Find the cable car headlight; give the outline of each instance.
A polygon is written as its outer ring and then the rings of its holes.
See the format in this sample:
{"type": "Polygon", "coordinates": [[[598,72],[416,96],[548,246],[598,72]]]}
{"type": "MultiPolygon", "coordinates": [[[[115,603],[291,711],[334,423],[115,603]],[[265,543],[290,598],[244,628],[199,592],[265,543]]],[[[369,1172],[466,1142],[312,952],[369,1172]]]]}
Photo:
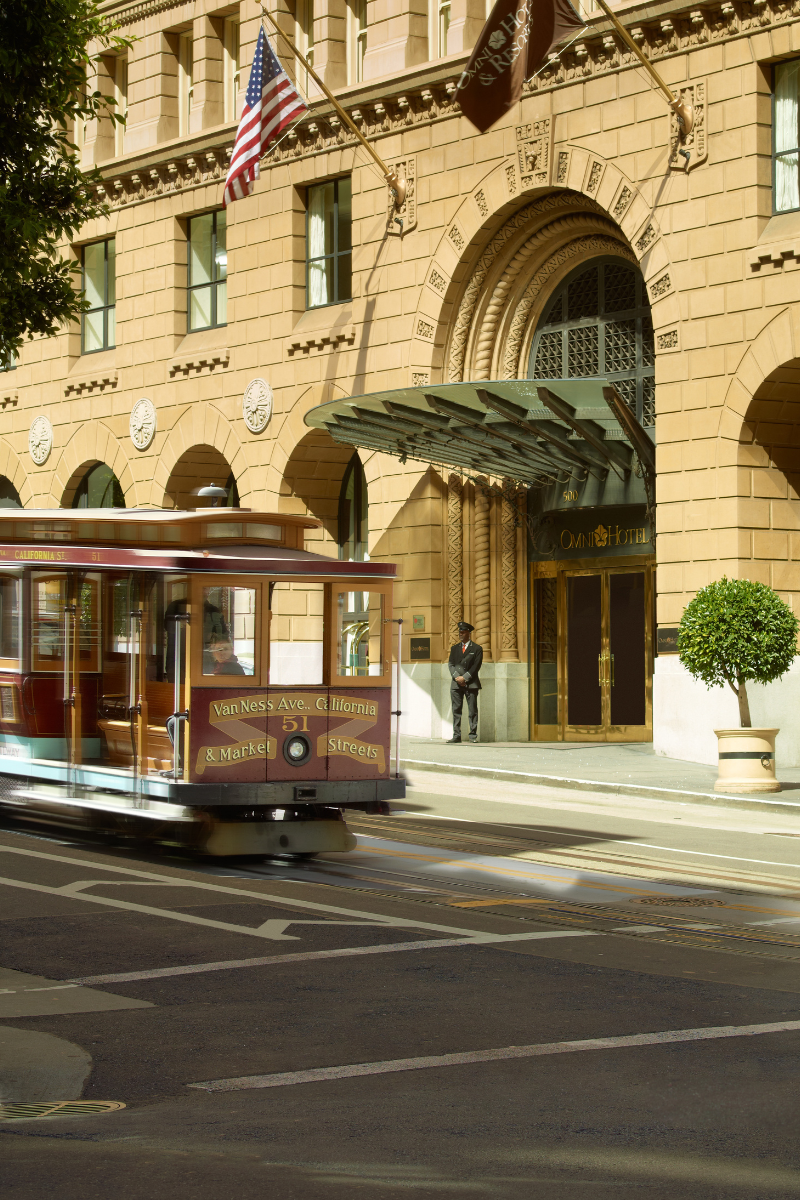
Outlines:
{"type": "Polygon", "coordinates": [[[302,734],[292,734],[286,738],[283,744],[283,754],[286,761],[292,765],[297,766],[305,764],[311,756],[311,744],[309,738],[302,734]]]}

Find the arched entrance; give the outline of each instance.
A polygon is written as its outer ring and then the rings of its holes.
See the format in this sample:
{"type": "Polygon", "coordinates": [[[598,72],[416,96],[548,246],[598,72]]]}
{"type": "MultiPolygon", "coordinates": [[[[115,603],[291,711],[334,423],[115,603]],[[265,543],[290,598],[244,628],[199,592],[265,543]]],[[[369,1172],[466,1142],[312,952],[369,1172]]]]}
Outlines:
{"type": "MultiPolygon", "coordinates": [[[[652,739],[652,696],[654,561],[650,522],[643,485],[635,469],[625,472],[587,470],[530,493],[530,511],[532,530],[531,574],[532,728],[536,740],[646,741],[652,739]]],[[[652,322],[645,284],[638,266],[624,258],[605,253],[575,267],[547,296],[531,342],[527,375],[536,380],[608,379],[644,429],[655,425],[655,348],[652,322]]]]}
{"type": "Polygon", "coordinates": [[[124,494],[118,478],[106,463],[96,463],[86,471],[79,480],[69,503],[70,508],[126,508],[124,494]]]}
{"type": "Polygon", "coordinates": [[[222,454],[211,445],[201,444],[189,448],[175,463],[165,489],[165,507],[170,504],[177,509],[192,509],[205,506],[206,502],[198,499],[197,492],[199,488],[211,485],[225,489],[227,495],[224,506],[238,508],[240,503],[237,484],[230,465],[222,454]]]}
{"type": "Polygon", "coordinates": [[[0,476],[0,508],[23,508],[19,494],[14,486],[6,476],[0,476]]]}

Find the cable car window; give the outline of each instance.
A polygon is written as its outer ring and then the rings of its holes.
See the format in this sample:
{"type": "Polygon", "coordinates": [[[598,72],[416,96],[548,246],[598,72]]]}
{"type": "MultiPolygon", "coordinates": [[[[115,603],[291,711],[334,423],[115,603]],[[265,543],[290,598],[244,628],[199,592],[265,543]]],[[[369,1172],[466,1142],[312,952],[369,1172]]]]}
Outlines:
{"type": "Polygon", "coordinates": [[[256,638],[256,588],[217,586],[203,588],[203,675],[253,676],[255,672],[256,638]]]}
{"type": "Polygon", "coordinates": [[[270,685],[321,685],[323,681],[323,636],[324,584],[309,582],[296,583],[278,582],[272,587],[270,633],[270,685]]]}
{"type": "Polygon", "coordinates": [[[19,667],[20,645],[20,580],[8,575],[0,577],[0,666],[7,668],[19,667]]]}
{"type": "MultiPolygon", "coordinates": [[[[32,581],[32,670],[37,671],[55,671],[63,668],[64,618],[68,578],[64,575],[36,576],[32,581]]],[[[79,670],[92,673],[99,670],[100,635],[101,627],[99,615],[99,580],[93,577],[82,582],[79,595],[78,634],[79,670]]]]}
{"type": "Polygon", "coordinates": [[[378,592],[364,592],[340,591],[334,593],[334,608],[336,624],[336,675],[341,676],[381,676],[384,672],[383,640],[384,636],[384,595],[378,592]]]}

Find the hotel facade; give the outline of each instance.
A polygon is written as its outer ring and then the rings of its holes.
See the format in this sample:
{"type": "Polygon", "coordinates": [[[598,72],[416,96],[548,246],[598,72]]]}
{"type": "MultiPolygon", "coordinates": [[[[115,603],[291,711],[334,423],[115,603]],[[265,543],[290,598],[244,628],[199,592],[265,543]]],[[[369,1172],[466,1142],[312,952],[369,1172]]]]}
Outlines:
{"type": "MultiPolygon", "coordinates": [[[[271,11],[382,157],[408,180],[406,200],[396,212],[380,172],[277,39],[280,58],[310,98],[311,112],[266,155],[253,195],[222,209],[223,185],[260,22],[254,0],[217,7],[212,0],[142,0],[101,6],[132,44],[126,55],[100,59],[97,84],[127,115],[124,129],[106,120],[76,129],[84,165],[99,165],[109,211],[69,246],[92,310],[54,339],[32,339],[0,375],[0,501],[27,509],[86,507],[194,508],[199,487],[215,483],[234,507],[317,517],[307,548],[343,558],[378,558],[398,564],[406,734],[438,738],[450,736],[448,652],[459,619],[471,621],[484,652],[481,741],[654,741],[658,753],[715,762],[714,728],[738,723],[735,697],[692,682],[674,654],[676,626],[696,589],[724,575],[763,581],[798,611],[800,588],[800,7],[778,0],[734,0],[697,7],[671,2],[618,5],[617,14],[675,92],[695,108],[695,129],[684,139],[664,101],[601,12],[585,10],[587,29],[534,78],[507,117],[483,136],[459,113],[455,86],[487,14],[483,0],[285,0],[271,11]],[[654,470],[605,399],[610,385],[654,447],[654,470]]],[[[321,596],[311,589],[276,588],[270,628],[276,654],[302,656],[311,684],[321,657],[321,596]]],[[[800,669],[753,693],[754,724],[782,727],[777,752],[781,765],[800,765],[800,669]]]]}

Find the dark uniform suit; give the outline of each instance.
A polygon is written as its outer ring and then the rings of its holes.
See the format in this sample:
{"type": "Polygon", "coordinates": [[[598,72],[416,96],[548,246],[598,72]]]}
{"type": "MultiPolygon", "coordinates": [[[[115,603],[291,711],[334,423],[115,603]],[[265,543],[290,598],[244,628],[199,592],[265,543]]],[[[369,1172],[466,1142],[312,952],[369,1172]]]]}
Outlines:
{"type": "Polygon", "coordinates": [[[472,626],[460,627],[464,641],[457,643],[451,648],[448,664],[451,676],[451,698],[453,717],[453,741],[461,742],[461,722],[463,702],[466,697],[469,723],[469,741],[477,741],[478,709],[477,693],[481,688],[479,673],[482,664],[483,652],[481,646],[469,640],[469,634],[472,630],[472,626]],[[456,678],[463,678],[464,684],[457,684],[456,678]]]}

